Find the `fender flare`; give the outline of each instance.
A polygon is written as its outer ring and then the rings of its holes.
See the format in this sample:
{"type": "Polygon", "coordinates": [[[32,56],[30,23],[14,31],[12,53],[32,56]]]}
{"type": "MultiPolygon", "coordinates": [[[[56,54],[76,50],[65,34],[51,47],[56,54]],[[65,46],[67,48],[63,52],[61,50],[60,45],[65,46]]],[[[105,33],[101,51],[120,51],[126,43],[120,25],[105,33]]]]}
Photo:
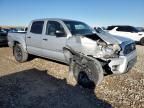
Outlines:
{"type": "Polygon", "coordinates": [[[16,44],[21,44],[22,45],[24,52],[28,53],[27,52],[26,44],[22,44],[24,42],[14,41],[13,42],[13,43],[12,47],[13,45],[13,49],[16,44]]]}

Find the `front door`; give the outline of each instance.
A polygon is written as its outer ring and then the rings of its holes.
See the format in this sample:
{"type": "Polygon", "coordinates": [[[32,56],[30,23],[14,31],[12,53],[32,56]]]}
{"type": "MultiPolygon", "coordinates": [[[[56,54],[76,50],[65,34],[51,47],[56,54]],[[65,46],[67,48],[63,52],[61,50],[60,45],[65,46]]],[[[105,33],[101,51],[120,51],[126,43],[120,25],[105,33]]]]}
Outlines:
{"type": "Polygon", "coordinates": [[[43,35],[42,45],[43,51],[44,56],[49,58],[61,61],[65,61],[64,55],[63,52],[63,47],[65,46],[67,38],[66,36],[66,32],[65,32],[64,28],[60,22],[54,21],[48,21],[46,25],[46,30],[45,35],[43,35]]]}

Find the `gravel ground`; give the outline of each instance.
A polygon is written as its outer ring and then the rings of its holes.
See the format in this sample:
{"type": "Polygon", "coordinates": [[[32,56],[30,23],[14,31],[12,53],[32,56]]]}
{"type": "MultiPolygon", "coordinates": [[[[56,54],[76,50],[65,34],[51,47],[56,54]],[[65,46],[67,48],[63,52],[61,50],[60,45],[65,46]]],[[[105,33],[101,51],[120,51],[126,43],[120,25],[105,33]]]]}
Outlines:
{"type": "Polygon", "coordinates": [[[91,108],[104,107],[108,108],[112,107],[117,108],[144,108],[144,65],[143,67],[144,61],[144,51],[143,46],[137,46],[137,51],[138,57],[136,65],[128,73],[120,75],[116,75],[106,76],[101,84],[93,91],[86,89],[81,88],[83,87],[77,86],[72,86],[67,84],[65,80],[68,70],[68,66],[61,64],[48,60],[40,58],[35,58],[29,62],[21,63],[17,63],[12,55],[12,50],[7,47],[0,47],[0,108],[26,108],[24,107],[48,108],[46,107],[53,108],[91,108]]]}

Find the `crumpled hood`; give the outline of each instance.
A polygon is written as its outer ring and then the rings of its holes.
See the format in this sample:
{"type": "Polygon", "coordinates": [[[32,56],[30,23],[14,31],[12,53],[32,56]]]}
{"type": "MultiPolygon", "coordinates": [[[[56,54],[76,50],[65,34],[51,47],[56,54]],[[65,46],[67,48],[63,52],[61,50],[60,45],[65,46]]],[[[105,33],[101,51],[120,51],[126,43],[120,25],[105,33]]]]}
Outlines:
{"type": "Polygon", "coordinates": [[[106,32],[103,32],[99,33],[95,33],[98,34],[100,37],[101,38],[108,44],[120,44],[127,41],[127,42],[131,42],[132,40],[128,38],[123,37],[115,35],[111,35],[110,33],[106,32]]]}
{"type": "MultiPolygon", "coordinates": [[[[87,55],[92,55],[93,57],[100,58],[106,58],[104,59],[115,56],[116,52],[120,51],[121,50],[120,46],[115,43],[119,42],[115,39],[115,41],[113,41],[113,39],[106,42],[108,42],[112,45],[107,45],[105,40],[103,40],[107,38],[102,38],[99,36],[95,34],[90,34],[88,35],[78,36],[74,36],[69,38],[66,43],[66,47],[68,47],[68,48],[73,50],[73,51],[87,55]]],[[[107,39],[109,39],[108,37],[107,39]]]]}
{"type": "Polygon", "coordinates": [[[124,42],[134,42],[134,41],[128,38],[123,37],[119,36],[114,36],[114,38],[118,41],[119,41],[120,44],[124,42]]]}

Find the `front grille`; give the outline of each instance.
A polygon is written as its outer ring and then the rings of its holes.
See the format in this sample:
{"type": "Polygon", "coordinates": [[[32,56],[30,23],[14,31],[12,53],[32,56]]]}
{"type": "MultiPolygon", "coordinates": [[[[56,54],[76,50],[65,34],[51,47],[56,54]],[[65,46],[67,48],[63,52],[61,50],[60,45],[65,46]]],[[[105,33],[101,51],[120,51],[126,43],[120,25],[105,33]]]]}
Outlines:
{"type": "Polygon", "coordinates": [[[136,47],[135,43],[131,43],[129,44],[124,47],[124,52],[123,50],[124,55],[126,55],[130,53],[136,49],[136,47]]]}

